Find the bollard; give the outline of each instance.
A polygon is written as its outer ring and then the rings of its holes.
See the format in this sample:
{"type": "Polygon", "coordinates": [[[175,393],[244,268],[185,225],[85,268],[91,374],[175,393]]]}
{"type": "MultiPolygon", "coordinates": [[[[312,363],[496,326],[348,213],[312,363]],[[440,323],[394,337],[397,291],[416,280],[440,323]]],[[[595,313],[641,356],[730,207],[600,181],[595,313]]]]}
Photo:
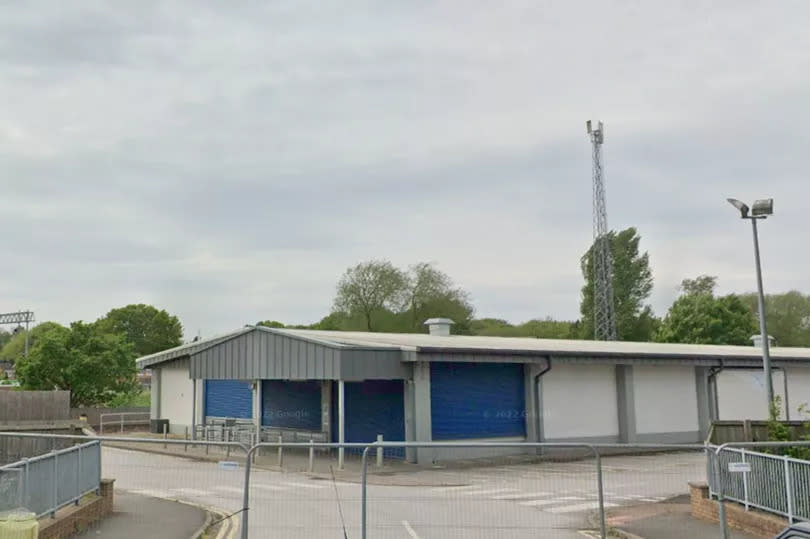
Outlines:
{"type": "Polygon", "coordinates": [[[314,441],[315,440],[311,439],[309,441],[310,445],[309,450],[309,457],[308,470],[311,474],[312,473],[314,468],[314,441]]]}
{"type": "MultiPolygon", "coordinates": [[[[205,441],[208,442],[209,440],[209,427],[207,425],[204,427],[204,431],[205,441]]],[[[205,454],[208,455],[209,453],[209,446],[206,442],[205,449],[205,454]]]]}
{"type": "MultiPolygon", "coordinates": [[[[281,468],[283,464],[283,446],[279,445],[278,450],[278,464],[279,468],[281,468]]],[[[283,443],[283,436],[279,434],[278,440],[279,444],[283,443]]]]}
{"type": "MultiPolygon", "coordinates": [[[[376,468],[383,468],[383,447],[378,447],[376,453],[376,468]]],[[[377,440],[378,444],[383,442],[383,435],[378,433],[377,440]]]]}
{"type": "Polygon", "coordinates": [[[167,429],[168,425],[164,424],[163,427],[163,437],[164,441],[163,448],[166,449],[167,449],[167,445],[165,442],[167,439],[168,430],[167,429]]]}
{"type": "MultiPolygon", "coordinates": [[[[184,430],[184,440],[187,442],[188,442],[189,429],[187,425],[184,430]]],[[[187,452],[188,450],[188,443],[186,443],[184,445],[184,451],[187,452]]]]}

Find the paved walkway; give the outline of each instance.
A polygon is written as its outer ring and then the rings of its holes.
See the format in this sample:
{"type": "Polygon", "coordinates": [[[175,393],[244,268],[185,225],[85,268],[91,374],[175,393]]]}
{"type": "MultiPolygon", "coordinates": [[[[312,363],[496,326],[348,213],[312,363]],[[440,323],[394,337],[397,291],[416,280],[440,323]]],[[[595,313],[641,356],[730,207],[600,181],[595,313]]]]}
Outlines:
{"type": "Polygon", "coordinates": [[[114,513],[76,537],[81,539],[98,538],[137,539],[151,538],[188,539],[204,524],[206,517],[205,511],[190,505],[116,490],[114,513]]]}
{"type": "MultiPolygon", "coordinates": [[[[663,503],[626,507],[617,510],[613,510],[608,513],[608,526],[615,527],[643,539],[680,539],[685,538],[704,539],[715,539],[720,536],[720,525],[692,518],[688,496],[682,496],[663,503]]],[[[729,529],[729,539],[757,539],[756,536],[729,529]]]]}

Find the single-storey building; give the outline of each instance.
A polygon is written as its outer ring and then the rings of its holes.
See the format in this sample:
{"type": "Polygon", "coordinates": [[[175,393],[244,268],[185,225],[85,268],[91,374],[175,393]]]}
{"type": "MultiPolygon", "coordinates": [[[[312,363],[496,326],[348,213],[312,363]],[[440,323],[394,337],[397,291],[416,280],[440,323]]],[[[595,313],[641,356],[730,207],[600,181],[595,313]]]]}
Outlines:
{"type": "MultiPolygon", "coordinates": [[[[181,433],[190,426],[227,418],[251,423],[263,433],[295,432],[320,441],[373,442],[380,433],[388,441],[514,441],[657,442],[688,443],[703,442],[712,419],[757,419],[766,417],[761,352],[758,347],[725,346],[488,337],[449,335],[450,320],[431,319],[430,334],[393,334],[281,329],[249,326],[228,334],[191,343],[138,359],[138,367],[152,370],[152,419],[168,419],[171,432],[181,433]]],[[[783,415],[796,419],[800,405],[810,401],[810,348],[772,348],[774,389],[785,404],[783,415]]],[[[400,452],[411,461],[428,462],[452,457],[446,452],[431,448],[400,452]]],[[[452,458],[473,454],[455,449],[452,458]]]]}

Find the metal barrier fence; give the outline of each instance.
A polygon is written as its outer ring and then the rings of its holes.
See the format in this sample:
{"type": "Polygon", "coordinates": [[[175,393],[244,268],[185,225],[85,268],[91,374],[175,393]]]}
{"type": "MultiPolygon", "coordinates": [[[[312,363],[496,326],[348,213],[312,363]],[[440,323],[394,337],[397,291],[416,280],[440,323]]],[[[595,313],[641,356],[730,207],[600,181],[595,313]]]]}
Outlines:
{"type": "Polygon", "coordinates": [[[54,516],[58,509],[72,503],[78,503],[84,495],[98,490],[101,477],[101,445],[98,440],[85,443],[0,467],[0,511],[24,507],[40,517],[47,514],[54,516]]]}
{"type": "Polygon", "coordinates": [[[710,495],[719,499],[729,499],[743,504],[746,509],[753,507],[787,517],[790,523],[799,520],[810,521],[810,462],[789,457],[753,451],[745,448],[752,446],[761,448],[774,447],[792,447],[810,444],[806,442],[796,442],[774,443],[762,442],[760,443],[738,444],[746,447],[716,446],[708,455],[710,495]]]}
{"type": "Polygon", "coordinates": [[[106,426],[115,425],[119,427],[119,432],[123,434],[125,426],[140,425],[150,425],[150,412],[110,412],[100,414],[99,419],[99,431],[102,436],[106,426]],[[104,420],[112,418],[111,422],[104,420]]]}
{"type": "MultiPolygon", "coordinates": [[[[606,511],[637,502],[649,503],[685,493],[687,480],[711,479],[716,500],[739,498],[739,480],[716,471],[741,457],[739,450],[696,444],[627,444],[455,442],[308,443],[268,442],[256,444],[222,441],[2,433],[0,437],[30,437],[103,441],[105,449],[104,473],[116,479],[116,488],[148,496],[183,500],[224,510],[234,527],[241,521],[241,537],[334,537],[396,537],[413,528],[426,535],[447,537],[556,535],[560,529],[580,526],[586,514],[594,519],[586,526],[593,535],[607,537],[606,511]],[[476,458],[474,451],[523,453],[525,458],[415,467],[389,460],[382,471],[367,461],[389,447],[476,458]],[[359,458],[346,459],[346,471],[337,469],[334,451],[321,452],[315,476],[303,476],[274,469],[283,449],[285,469],[311,463],[315,450],[338,450],[361,453],[359,458]],[[146,444],[149,451],[164,451],[165,455],[131,451],[133,444],[146,444]],[[206,454],[209,447],[219,447],[226,458],[206,454]],[[578,451],[577,456],[556,457],[559,451],[578,451]],[[641,453],[628,456],[609,455],[616,451],[641,453]],[[646,450],[670,452],[665,455],[649,454],[646,450]],[[209,460],[177,459],[187,455],[209,460]],[[252,466],[257,456],[260,467],[252,466]],[[406,471],[401,477],[394,470],[406,471]]],[[[804,472],[789,476],[794,494],[790,512],[796,519],[807,513],[798,498],[809,499],[804,472]]],[[[761,503],[752,493],[759,480],[750,475],[743,484],[741,501],[753,507],[761,503]]],[[[764,469],[762,476],[770,473],[770,465],[757,462],[751,466],[764,469]]]]}

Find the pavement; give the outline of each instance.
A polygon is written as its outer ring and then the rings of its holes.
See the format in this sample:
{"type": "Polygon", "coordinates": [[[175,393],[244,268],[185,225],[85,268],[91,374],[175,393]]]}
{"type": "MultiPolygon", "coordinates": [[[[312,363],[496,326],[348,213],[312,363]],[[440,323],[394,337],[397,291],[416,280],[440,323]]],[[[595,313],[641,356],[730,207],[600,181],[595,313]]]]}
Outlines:
{"type": "Polygon", "coordinates": [[[113,514],[97,523],[81,534],[74,536],[80,539],[95,539],[99,538],[132,539],[156,538],[175,539],[189,539],[206,523],[207,513],[201,508],[178,502],[116,490],[113,514]]]}
{"type": "MultiPolygon", "coordinates": [[[[685,537],[697,539],[716,539],[720,534],[719,524],[696,519],[692,517],[688,494],[657,503],[623,507],[609,511],[607,515],[607,523],[609,527],[619,530],[637,538],[650,539],[681,539],[685,537]]],[[[757,539],[757,536],[729,529],[729,539],[757,539]]]]}
{"type": "MultiPolygon", "coordinates": [[[[594,514],[597,508],[595,463],[586,461],[497,463],[464,468],[412,468],[403,472],[395,465],[378,473],[377,482],[368,485],[368,531],[370,537],[423,539],[492,537],[520,539],[539,536],[570,539],[594,536],[594,514]]],[[[251,537],[327,538],[360,537],[361,489],[357,482],[305,473],[257,468],[251,473],[249,523],[251,537]]],[[[244,469],[241,465],[107,447],[103,451],[103,475],[116,478],[116,486],[139,495],[190,502],[232,513],[242,508],[244,469]]],[[[613,510],[627,507],[650,506],[687,491],[687,482],[705,478],[705,460],[701,453],[603,457],[605,507],[613,510]]],[[[678,537],[685,537],[679,523],[671,523],[678,537]]],[[[154,516],[154,521],[166,521],[173,516],[154,516]]]]}

